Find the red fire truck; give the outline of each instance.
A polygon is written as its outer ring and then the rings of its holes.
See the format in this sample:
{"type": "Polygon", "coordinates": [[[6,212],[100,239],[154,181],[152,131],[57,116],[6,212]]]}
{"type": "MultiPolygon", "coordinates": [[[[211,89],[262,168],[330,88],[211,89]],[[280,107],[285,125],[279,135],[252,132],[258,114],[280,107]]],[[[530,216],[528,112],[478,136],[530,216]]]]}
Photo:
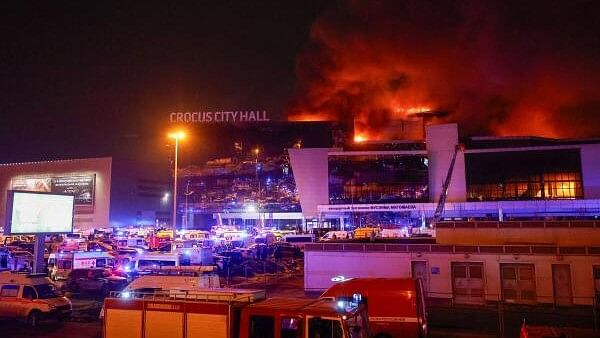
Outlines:
{"type": "Polygon", "coordinates": [[[342,297],[360,293],[368,305],[368,317],[370,333],[376,338],[393,337],[427,337],[427,317],[422,286],[419,279],[381,278],[359,278],[344,280],[332,286],[321,295],[321,299],[342,297]]]}
{"type": "Polygon", "coordinates": [[[309,299],[277,298],[265,299],[265,292],[260,290],[213,290],[208,289],[191,291],[165,290],[146,293],[130,292],[114,293],[105,301],[104,338],[120,338],[124,337],[141,338],[177,338],[192,337],[215,338],[326,338],[368,338],[368,328],[366,308],[359,295],[335,299],[309,299]]]}

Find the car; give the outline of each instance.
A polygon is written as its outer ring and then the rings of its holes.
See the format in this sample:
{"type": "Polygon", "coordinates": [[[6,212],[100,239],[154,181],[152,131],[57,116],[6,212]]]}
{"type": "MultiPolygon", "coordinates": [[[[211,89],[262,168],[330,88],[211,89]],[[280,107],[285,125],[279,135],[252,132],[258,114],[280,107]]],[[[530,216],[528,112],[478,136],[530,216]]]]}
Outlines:
{"type": "Polygon", "coordinates": [[[4,318],[17,319],[26,319],[30,326],[37,326],[40,320],[49,319],[54,319],[61,320],[71,315],[72,307],[70,300],[63,296],[57,289],[50,279],[44,274],[25,274],[6,271],[0,273],[0,316],[4,318]]]}
{"type": "Polygon", "coordinates": [[[75,269],[71,271],[66,284],[69,291],[75,293],[82,292],[99,293],[104,296],[108,295],[112,291],[119,291],[127,285],[127,278],[114,275],[110,270],[102,268],[85,268],[83,269],[75,269]]]}

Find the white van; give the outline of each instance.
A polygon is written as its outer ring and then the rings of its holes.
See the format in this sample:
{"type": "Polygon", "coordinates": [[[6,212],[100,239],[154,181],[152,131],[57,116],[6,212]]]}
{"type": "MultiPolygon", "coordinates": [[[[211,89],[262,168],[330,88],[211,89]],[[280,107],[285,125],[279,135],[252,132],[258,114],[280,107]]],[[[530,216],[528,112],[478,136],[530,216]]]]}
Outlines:
{"type": "Polygon", "coordinates": [[[30,326],[36,326],[40,320],[47,319],[56,319],[60,320],[70,316],[72,311],[72,306],[70,300],[60,294],[54,284],[45,275],[37,274],[23,274],[6,271],[0,273],[0,317],[16,319],[26,319],[30,326]]]}
{"type": "Polygon", "coordinates": [[[154,252],[147,252],[139,255],[137,260],[135,263],[135,269],[139,272],[146,270],[154,269],[162,267],[175,267],[179,266],[179,254],[154,252]]]}
{"type": "Polygon", "coordinates": [[[339,240],[344,239],[348,239],[352,238],[352,236],[351,232],[347,231],[330,231],[326,233],[326,234],[322,236],[320,240],[323,241],[339,240]]]}

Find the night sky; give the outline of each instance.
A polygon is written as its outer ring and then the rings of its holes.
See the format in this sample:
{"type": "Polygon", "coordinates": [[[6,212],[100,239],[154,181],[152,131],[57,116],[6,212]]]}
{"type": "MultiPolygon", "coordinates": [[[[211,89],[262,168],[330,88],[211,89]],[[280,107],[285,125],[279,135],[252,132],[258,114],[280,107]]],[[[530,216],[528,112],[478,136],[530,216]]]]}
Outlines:
{"type": "MultiPolygon", "coordinates": [[[[267,110],[272,120],[299,119],[354,119],[367,134],[419,107],[443,110],[464,129],[474,134],[530,134],[565,137],[600,136],[600,1],[582,0],[483,1],[306,0],[300,1],[139,1],[135,5],[114,1],[83,2],[72,6],[53,3],[22,4],[20,0],[0,3],[0,116],[0,162],[6,162],[106,155],[163,159],[171,152],[165,147],[168,115],[171,111],[267,110]]],[[[185,151],[198,153],[228,141],[223,138],[189,140],[185,151]]]]}
{"type": "Polygon", "coordinates": [[[164,156],[165,135],[169,128],[168,113],[172,111],[231,110],[265,109],[273,119],[281,119],[284,107],[293,90],[295,81],[294,68],[295,56],[308,44],[310,25],[327,5],[327,1],[196,1],[190,2],[140,1],[135,5],[109,1],[87,2],[67,6],[54,3],[22,5],[13,0],[11,6],[4,2],[0,5],[0,33],[3,39],[0,54],[0,112],[2,119],[0,126],[0,162],[7,162],[88,156],[111,155],[117,151],[133,157],[142,150],[148,156],[164,156]]]}

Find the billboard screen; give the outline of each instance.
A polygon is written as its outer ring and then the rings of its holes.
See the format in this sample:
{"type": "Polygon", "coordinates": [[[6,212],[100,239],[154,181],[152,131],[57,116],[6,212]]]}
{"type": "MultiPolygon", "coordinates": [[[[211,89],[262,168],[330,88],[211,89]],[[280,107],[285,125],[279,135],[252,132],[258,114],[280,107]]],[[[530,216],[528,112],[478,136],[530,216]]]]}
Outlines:
{"type": "Polygon", "coordinates": [[[70,195],[37,192],[15,191],[9,191],[7,201],[7,233],[12,234],[62,233],[69,233],[73,231],[73,226],[74,196],[70,195]]]}
{"type": "Polygon", "coordinates": [[[95,174],[74,174],[72,175],[53,176],[43,177],[18,177],[13,179],[11,183],[11,189],[22,191],[45,192],[60,194],[64,194],[75,195],[75,206],[93,206],[94,202],[95,182],[95,174]]]}

